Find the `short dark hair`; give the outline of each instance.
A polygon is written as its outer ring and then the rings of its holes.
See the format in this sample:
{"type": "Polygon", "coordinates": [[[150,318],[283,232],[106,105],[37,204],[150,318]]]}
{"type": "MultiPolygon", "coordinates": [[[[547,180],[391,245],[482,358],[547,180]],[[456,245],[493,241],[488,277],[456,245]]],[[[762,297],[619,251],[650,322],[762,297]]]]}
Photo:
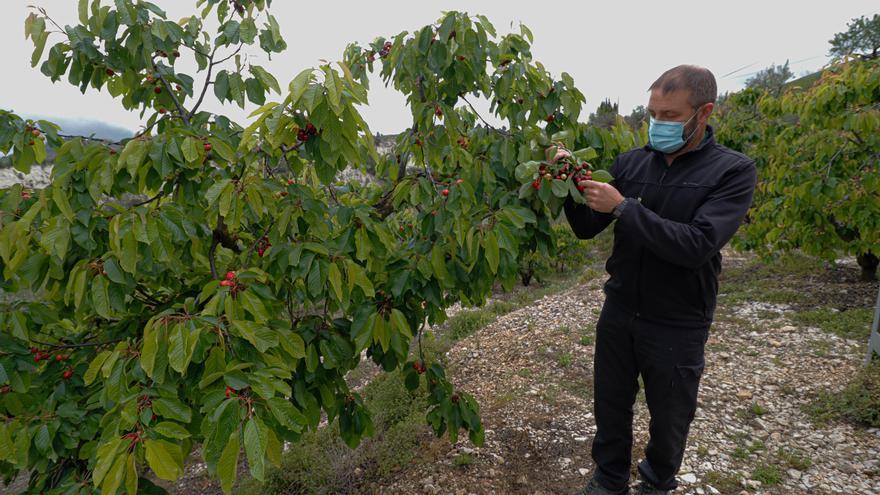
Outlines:
{"type": "Polygon", "coordinates": [[[705,68],[693,65],[680,65],[664,72],[650,87],[649,92],[658,89],[663,93],[668,93],[683,89],[689,91],[688,101],[692,106],[697,107],[710,102],[715,103],[717,95],[717,86],[715,78],[711,71],[705,68]]]}

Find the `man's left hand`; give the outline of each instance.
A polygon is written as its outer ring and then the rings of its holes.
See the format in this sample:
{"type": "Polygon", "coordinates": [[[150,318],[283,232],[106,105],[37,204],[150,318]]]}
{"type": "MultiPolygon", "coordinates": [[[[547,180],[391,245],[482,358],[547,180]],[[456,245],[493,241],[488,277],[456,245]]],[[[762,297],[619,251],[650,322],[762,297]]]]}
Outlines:
{"type": "Polygon", "coordinates": [[[620,203],[624,199],[617,189],[609,184],[590,180],[583,180],[578,183],[585,187],[584,194],[585,199],[589,207],[595,211],[603,213],[610,213],[616,205],[620,203]]]}

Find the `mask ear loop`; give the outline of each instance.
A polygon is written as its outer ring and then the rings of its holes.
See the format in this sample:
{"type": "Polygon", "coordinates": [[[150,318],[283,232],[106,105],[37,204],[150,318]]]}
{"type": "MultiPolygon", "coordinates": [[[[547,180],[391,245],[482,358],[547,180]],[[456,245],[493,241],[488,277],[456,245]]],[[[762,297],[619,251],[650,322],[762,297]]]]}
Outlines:
{"type": "MultiPolygon", "coordinates": [[[[697,126],[695,128],[688,137],[684,139],[685,146],[689,141],[695,134],[697,130],[697,126]]],[[[699,112],[699,107],[695,112],[684,124],[686,126],[699,112]]]]}

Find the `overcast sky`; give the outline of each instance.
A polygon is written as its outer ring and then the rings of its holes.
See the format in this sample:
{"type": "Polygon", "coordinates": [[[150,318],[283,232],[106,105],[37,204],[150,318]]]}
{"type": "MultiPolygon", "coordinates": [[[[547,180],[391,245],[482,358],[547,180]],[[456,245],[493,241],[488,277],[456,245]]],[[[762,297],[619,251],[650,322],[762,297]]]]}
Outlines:
{"type": "MultiPolygon", "coordinates": [[[[339,60],[346,44],[352,41],[366,42],[380,35],[391,36],[404,30],[413,31],[436,20],[444,10],[460,10],[487,15],[501,34],[516,29],[521,21],[534,32],[533,55],[557,78],[562,71],[569,72],[587,99],[582,120],[606,97],[619,102],[622,114],[647,101],[646,87],[667,68],[683,63],[701,64],[714,72],[721,92],[741,88],[746,78],[762,68],[789,60],[796,75],[822,67],[828,60],[828,40],[853,18],[879,12],[877,0],[840,0],[815,3],[823,8],[808,7],[803,1],[742,0],[737,2],[669,1],[564,2],[503,0],[439,1],[428,2],[388,0],[382,2],[274,0],[272,11],[281,25],[289,48],[271,61],[259,57],[259,50],[251,50],[253,62],[267,67],[285,86],[303,67],[320,65],[320,59],[339,60]]],[[[88,89],[85,96],[64,80],[54,85],[35,68],[30,68],[31,42],[23,37],[23,24],[30,4],[42,5],[59,24],[74,24],[77,18],[75,0],[5,0],[0,25],[7,75],[0,79],[0,107],[21,113],[96,119],[136,130],[142,121],[136,113],[126,111],[107,94],[88,89]]],[[[410,118],[402,96],[376,79],[371,85],[370,106],[361,110],[373,132],[396,133],[409,126],[410,118]]],[[[194,11],[195,0],[153,0],[176,20],[194,11]]],[[[252,108],[242,111],[232,104],[222,111],[243,121],[252,108]]],[[[207,109],[218,110],[221,106],[213,101],[207,109]]]]}

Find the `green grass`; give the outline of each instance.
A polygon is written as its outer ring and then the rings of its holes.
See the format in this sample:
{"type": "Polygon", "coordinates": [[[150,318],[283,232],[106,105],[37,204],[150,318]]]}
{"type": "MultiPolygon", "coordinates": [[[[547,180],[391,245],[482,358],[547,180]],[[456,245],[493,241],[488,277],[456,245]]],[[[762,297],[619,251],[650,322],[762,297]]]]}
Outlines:
{"type": "Polygon", "coordinates": [[[474,463],[475,459],[471,454],[466,453],[462,453],[453,458],[453,464],[460,467],[464,466],[468,466],[474,463]]]}
{"type": "Polygon", "coordinates": [[[863,308],[852,309],[845,311],[838,311],[825,307],[795,313],[791,316],[795,323],[805,326],[815,327],[843,338],[859,340],[867,340],[870,334],[873,313],[873,309],[863,308]]]}
{"type": "Polygon", "coordinates": [[[812,466],[812,462],[810,458],[797,450],[787,450],[781,446],[777,451],[776,456],[786,468],[791,468],[800,471],[805,471],[812,466]]]}
{"type": "Polygon", "coordinates": [[[704,475],[703,480],[705,484],[710,485],[724,495],[734,495],[739,494],[742,490],[742,486],[738,477],[732,474],[719,472],[720,471],[709,471],[704,475]]]}
{"type": "Polygon", "coordinates": [[[880,363],[874,362],[869,366],[862,368],[840,392],[821,392],[817,398],[803,409],[816,422],[822,424],[834,421],[844,421],[866,427],[880,428],[880,363]]]}
{"type": "Polygon", "coordinates": [[[558,355],[557,360],[559,366],[563,368],[568,368],[573,362],[573,357],[572,353],[568,352],[563,352],[558,355]]]}
{"type": "Polygon", "coordinates": [[[780,467],[774,464],[765,464],[767,463],[757,466],[752,473],[752,479],[759,481],[765,486],[774,486],[780,483],[783,475],[780,467]]]}

